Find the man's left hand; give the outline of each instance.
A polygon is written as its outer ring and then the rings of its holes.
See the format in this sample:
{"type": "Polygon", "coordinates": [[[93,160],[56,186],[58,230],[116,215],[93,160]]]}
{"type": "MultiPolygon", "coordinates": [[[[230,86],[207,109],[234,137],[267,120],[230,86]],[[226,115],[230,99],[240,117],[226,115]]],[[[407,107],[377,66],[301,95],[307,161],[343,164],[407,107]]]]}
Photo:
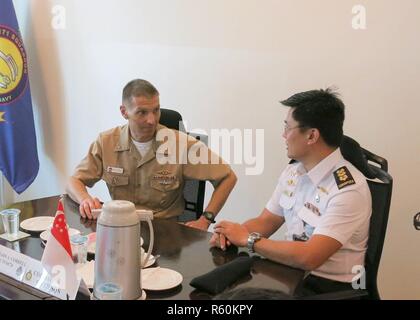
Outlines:
{"type": "Polygon", "coordinates": [[[205,231],[207,231],[209,226],[210,226],[210,222],[206,219],[204,217],[200,217],[198,220],[192,221],[186,223],[187,226],[191,227],[205,231]]]}
{"type": "Polygon", "coordinates": [[[249,231],[245,227],[240,224],[224,220],[216,224],[214,228],[214,232],[222,234],[233,244],[239,247],[247,247],[247,240],[249,235],[249,231]]]}

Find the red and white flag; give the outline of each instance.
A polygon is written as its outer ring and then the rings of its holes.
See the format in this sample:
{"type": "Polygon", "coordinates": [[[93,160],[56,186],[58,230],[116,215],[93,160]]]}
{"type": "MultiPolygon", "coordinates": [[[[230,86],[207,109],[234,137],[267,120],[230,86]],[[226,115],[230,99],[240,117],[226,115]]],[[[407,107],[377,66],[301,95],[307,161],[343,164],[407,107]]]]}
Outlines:
{"type": "Polygon", "coordinates": [[[41,261],[43,266],[52,277],[53,275],[53,279],[57,280],[57,278],[61,279],[57,285],[68,294],[69,299],[74,300],[78,291],[80,280],[77,276],[75,265],[72,258],[72,253],[64,210],[62,203],[60,199],[58,206],[57,212],[51,229],[51,233],[46,244],[41,261]]]}

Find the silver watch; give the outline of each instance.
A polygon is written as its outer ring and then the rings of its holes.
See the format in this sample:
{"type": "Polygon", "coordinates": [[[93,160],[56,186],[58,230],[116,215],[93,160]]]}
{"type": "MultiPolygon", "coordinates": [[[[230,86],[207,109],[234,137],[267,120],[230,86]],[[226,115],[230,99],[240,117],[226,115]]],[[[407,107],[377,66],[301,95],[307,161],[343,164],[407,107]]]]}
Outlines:
{"type": "Polygon", "coordinates": [[[261,234],[257,232],[253,232],[249,234],[247,242],[247,247],[249,251],[249,252],[253,253],[255,252],[254,247],[255,243],[261,239],[261,234]]]}

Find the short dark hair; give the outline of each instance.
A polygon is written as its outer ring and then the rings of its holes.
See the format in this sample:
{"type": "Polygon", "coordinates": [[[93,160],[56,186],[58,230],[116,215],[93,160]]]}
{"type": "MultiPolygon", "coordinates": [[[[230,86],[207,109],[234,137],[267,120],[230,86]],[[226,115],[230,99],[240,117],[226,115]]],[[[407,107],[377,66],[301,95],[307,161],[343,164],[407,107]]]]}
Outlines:
{"type": "Polygon", "coordinates": [[[158,90],[149,82],[145,80],[141,79],[135,79],[126,84],[126,85],[123,90],[122,97],[122,101],[123,103],[130,102],[131,97],[138,97],[142,96],[147,98],[150,99],[159,94],[158,90]]]}
{"type": "Polygon", "coordinates": [[[332,147],[339,147],[343,136],[343,125],[345,117],[345,105],[339,98],[339,94],[335,92],[331,87],[326,89],[314,90],[298,93],[281,102],[285,106],[290,107],[294,109],[292,115],[295,120],[304,128],[317,128],[326,144],[332,147]]]}

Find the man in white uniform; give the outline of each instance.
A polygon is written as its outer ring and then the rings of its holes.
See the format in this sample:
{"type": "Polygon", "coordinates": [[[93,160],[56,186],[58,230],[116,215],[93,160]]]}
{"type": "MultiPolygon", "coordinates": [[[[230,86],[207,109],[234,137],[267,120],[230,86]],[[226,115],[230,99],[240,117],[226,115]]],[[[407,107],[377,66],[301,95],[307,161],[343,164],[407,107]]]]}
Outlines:
{"type": "Polygon", "coordinates": [[[283,136],[286,142],[288,157],[293,159],[280,176],[276,189],[261,214],[257,217],[242,224],[226,221],[222,221],[216,225],[210,244],[225,249],[227,245],[233,244],[240,247],[247,247],[251,251],[283,264],[310,271],[311,275],[305,280],[304,293],[319,293],[352,288],[351,284],[358,276],[353,271],[363,266],[367,245],[371,207],[371,194],[364,175],[349,162],[344,159],[339,148],[343,136],[344,104],[335,93],[328,89],[308,91],[296,94],[281,103],[290,108],[284,126],[283,136]],[[286,241],[270,240],[270,236],[285,223],[287,228],[286,241]]]}

